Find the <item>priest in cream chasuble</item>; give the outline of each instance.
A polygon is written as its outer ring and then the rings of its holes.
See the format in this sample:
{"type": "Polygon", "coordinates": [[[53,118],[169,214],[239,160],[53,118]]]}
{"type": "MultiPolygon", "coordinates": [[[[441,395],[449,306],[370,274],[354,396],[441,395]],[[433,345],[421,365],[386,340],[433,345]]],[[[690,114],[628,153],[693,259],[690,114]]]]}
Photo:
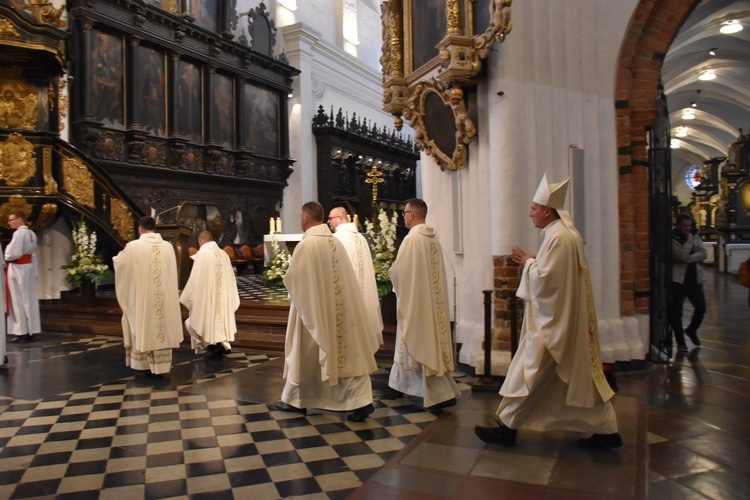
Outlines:
{"type": "Polygon", "coordinates": [[[397,301],[397,333],[394,360],[389,379],[389,386],[398,391],[423,398],[425,409],[437,409],[455,404],[460,391],[451,375],[454,367],[446,273],[441,245],[432,227],[426,225],[427,206],[421,199],[413,199],[406,202],[404,213],[405,224],[410,230],[399,247],[397,257],[389,271],[397,301]]]}
{"type": "Polygon", "coordinates": [[[354,222],[348,222],[348,215],[344,207],[336,207],[330,211],[328,221],[329,226],[334,233],[334,235],[344,246],[358,282],[360,291],[363,296],[369,319],[377,333],[378,344],[383,345],[382,333],[383,325],[376,280],[371,252],[366,239],[359,232],[354,222]]]}
{"type": "Polygon", "coordinates": [[[155,220],[151,217],[143,217],[139,222],[139,238],[131,242],[113,259],[117,300],[123,312],[122,320],[123,336],[126,354],[126,366],[139,370],[149,370],[154,374],[168,373],[171,368],[172,348],[178,348],[183,338],[175,252],[171,244],[163,240],[161,235],[155,232],[155,220]]]}
{"type": "Polygon", "coordinates": [[[193,266],[188,280],[180,296],[180,302],[189,310],[189,318],[184,322],[191,339],[191,347],[198,353],[205,351],[210,346],[220,344],[225,351],[230,351],[237,331],[235,313],[240,304],[235,274],[228,254],[218,246],[210,232],[204,231],[198,236],[199,250],[193,257],[193,266]]]}
{"type": "Polygon", "coordinates": [[[318,202],[309,202],[303,206],[301,223],[304,234],[302,240],[296,245],[284,280],[291,302],[286,336],[284,376],[286,380],[281,399],[284,404],[277,403],[277,407],[287,410],[289,404],[295,411],[314,408],[337,411],[363,410],[365,416],[372,412],[372,388],[369,374],[377,369],[374,355],[378,348],[377,335],[368,317],[359,286],[344,248],[323,222],[323,209],[318,202]]]}
{"type": "Polygon", "coordinates": [[[518,349],[513,357],[500,393],[503,397],[497,411],[502,427],[498,429],[476,428],[477,436],[486,441],[510,445],[515,442],[515,430],[522,429],[541,431],[561,430],[595,434],[591,438],[579,440],[581,447],[617,447],[623,444],[617,430],[616,416],[610,401],[614,394],[605,378],[602,368],[596,316],[588,268],[581,237],[567,212],[562,210],[568,181],[552,184],[547,182],[546,173],[534,197],[529,215],[537,228],[542,229],[543,241],[537,254],[533,255],[518,247],[512,250],[513,260],[524,267],[517,295],[526,302],[518,349]]]}

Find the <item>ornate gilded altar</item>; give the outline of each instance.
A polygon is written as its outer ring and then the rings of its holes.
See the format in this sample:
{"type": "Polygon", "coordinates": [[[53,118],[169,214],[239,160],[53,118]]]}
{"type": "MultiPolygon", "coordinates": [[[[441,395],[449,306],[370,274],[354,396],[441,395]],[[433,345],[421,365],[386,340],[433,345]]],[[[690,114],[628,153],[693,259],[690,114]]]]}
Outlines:
{"type": "Polygon", "coordinates": [[[482,68],[482,60],[486,58],[493,44],[503,41],[512,28],[510,17],[511,0],[389,0],[382,3],[383,49],[381,59],[383,71],[383,108],[395,116],[395,125],[400,131],[404,117],[415,130],[415,141],[421,149],[434,158],[441,169],[457,170],[466,166],[467,146],[477,135],[472,114],[476,108],[473,91],[482,68]]]}

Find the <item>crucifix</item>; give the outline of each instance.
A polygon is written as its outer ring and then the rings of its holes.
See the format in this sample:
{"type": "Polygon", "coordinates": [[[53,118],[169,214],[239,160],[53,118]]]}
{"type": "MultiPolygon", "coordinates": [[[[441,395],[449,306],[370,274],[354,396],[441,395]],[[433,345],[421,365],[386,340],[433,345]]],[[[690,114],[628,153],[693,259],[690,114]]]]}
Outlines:
{"type": "Polygon", "coordinates": [[[385,182],[383,173],[378,168],[376,164],[373,164],[372,168],[366,175],[365,183],[372,185],[372,205],[374,209],[376,206],[376,202],[378,195],[378,184],[385,182]]]}

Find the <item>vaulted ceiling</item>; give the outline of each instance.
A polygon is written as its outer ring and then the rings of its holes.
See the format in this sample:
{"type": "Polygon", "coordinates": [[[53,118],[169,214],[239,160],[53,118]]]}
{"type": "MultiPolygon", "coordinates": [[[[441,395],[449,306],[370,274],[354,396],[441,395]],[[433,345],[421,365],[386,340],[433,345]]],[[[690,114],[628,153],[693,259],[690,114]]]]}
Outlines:
{"type": "Polygon", "coordinates": [[[703,0],[684,24],[667,53],[662,70],[662,79],[667,99],[672,137],[679,140],[679,149],[672,149],[673,179],[679,179],[690,166],[700,165],[709,158],[726,156],[729,145],[737,139],[741,128],[744,134],[750,133],[750,0],[703,0]],[[735,19],[745,28],[735,34],[721,34],[720,29],[724,23],[735,19]],[[712,80],[703,81],[698,78],[705,70],[713,70],[717,77],[712,80]],[[686,109],[693,109],[695,119],[682,119],[686,109]],[[676,137],[682,126],[686,127],[687,137],[676,137]]]}

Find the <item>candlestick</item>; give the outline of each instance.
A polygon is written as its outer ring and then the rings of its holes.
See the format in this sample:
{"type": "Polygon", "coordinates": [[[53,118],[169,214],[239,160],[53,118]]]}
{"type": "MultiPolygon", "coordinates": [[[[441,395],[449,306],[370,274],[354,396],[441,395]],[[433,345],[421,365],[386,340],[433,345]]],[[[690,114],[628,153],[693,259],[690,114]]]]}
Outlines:
{"type": "Polygon", "coordinates": [[[278,217],[276,219],[276,228],[277,232],[282,233],[282,224],[281,219],[282,218],[278,217]]]}
{"type": "Polygon", "coordinates": [[[359,221],[358,216],[356,213],[354,216],[354,220],[355,230],[356,228],[358,232],[359,230],[359,221]]]}
{"type": "Polygon", "coordinates": [[[269,221],[269,233],[272,234],[275,232],[275,221],[273,217],[271,217],[269,221]]]}

